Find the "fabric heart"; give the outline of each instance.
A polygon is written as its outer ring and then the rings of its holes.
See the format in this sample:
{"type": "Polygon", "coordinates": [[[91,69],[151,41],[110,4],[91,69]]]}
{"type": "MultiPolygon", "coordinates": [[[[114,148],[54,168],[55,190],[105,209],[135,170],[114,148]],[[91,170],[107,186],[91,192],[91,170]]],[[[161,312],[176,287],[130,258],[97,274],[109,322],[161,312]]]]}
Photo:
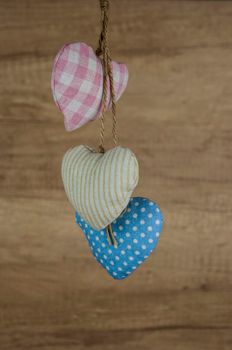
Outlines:
{"type": "MultiPolygon", "coordinates": [[[[103,86],[103,72],[101,59],[97,57],[93,49],[84,43],[75,43],[71,44],[67,44],[60,50],[55,58],[52,71],[51,86],[54,99],[61,112],[64,114],[64,123],[67,131],[71,131],[80,127],[86,123],[99,117],[101,113],[103,86]]],[[[128,71],[126,65],[112,61],[112,67],[116,100],[118,100],[126,88],[128,80],[128,71]]],[[[109,81],[108,84],[107,105],[109,109],[110,104],[109,81]]]]}
{"type": "Polygon", "coordinates": [[[112,224],[112,229],[118,243],[118,247],[114,247],[108,243],[106,229],[99,231],[94,230],[91,226],[86,223],[80,215],[76,212],[76,221],[84,233],[92,251],[97,260],[107,271],[114,279],[122,279],[128,277],[151,253],[155,248],[158,242],[160,234],[162,230],[163,222],[163,216],[157,204],[145,198],[137,197],[131,199],[126,209],[112,224]]]}
{"type": "Polygon", "coordinates": [[[65,155],[62,162],[62,177],[66,193],[70,202],[83,219],[90,224],[93,228],[98,230],[104,228],[120,215],[127,205],[132,193],[138,182],[139,173],[137,160],[134,154],[128,149],[119,146],[109,150],[104,154],[98,153],[87,147],[81,145],[68,150],[65,155]]]}

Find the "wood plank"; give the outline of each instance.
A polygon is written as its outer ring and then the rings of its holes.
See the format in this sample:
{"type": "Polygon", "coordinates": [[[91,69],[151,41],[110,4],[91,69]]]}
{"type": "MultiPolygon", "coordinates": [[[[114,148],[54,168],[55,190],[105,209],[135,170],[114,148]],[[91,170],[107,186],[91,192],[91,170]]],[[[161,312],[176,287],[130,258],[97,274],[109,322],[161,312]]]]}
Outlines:
{"type": "MultiPolygon", "coordinates": [[[[132,277],[120,282],[112,280],[94,260],[81,232],[76,226],[73,212],[64,193],[60,173],[60,165],[64,152],[74,144],[86,144],[97,148],[99,122],[93,122],[72,133],[64,132],[62,117],[53,102],[50,90],[50,75],[53,57],[65,42],[84,41],[95,47],[99,30],[99,10],[97,1],[63,0],[48,1],[12,0],[7,2],[0,0],[0,148],[0,281],[0,348],[5,350],[26,349],[34,350],[113,349],[208,350],[229,350],[232,346],[231,255],[232,183],[231,179],[232,169],[231,144],[232,130],[231,114],[232,76],[232,3],[228,1],[112,1],[111,12],[110,37],[113,58],[127,63],[130,75],[128,88],[118,104],[120,143],[131,148],[137,155],[140,165],[140,183],[134,194],[151,198],[159,203],[164,213],[165,227],[157,250],[132,277]]],[[[111,144],[109,119],[107,125],[107,145],[111,144]]]]}

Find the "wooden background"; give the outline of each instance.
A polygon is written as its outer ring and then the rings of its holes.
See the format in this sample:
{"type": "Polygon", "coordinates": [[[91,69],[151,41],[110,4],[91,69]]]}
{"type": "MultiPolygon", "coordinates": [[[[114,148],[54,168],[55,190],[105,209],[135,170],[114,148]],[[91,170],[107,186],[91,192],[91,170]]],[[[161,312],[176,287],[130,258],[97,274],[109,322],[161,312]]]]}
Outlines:
{"type": "Polygon", "coordinates": [[[65,133],[62,117],[52,100],[50,89],[50,76],[53,57],[65,42],[84,41],[96,48],[99,31],[99,10],[97,0],[38,0],[0,0],[0,222],[0,350],[63,350],[81,349],[170,350],[228,350],[232,348],[232,303],[231,299],[232,243],[232,146],[232,1],[182,1],[112,0],[110,36],[113,58],[127,63],[130,74],[128,89],[118,105],[121,144],[130,147],[136,154],[140,163],[140,182],[135,194],[149,197],[159,203],[164,212],[165,226],[157,250],[133,276],[121,282],[111,279],[92,257],[86,242],[74,221],[74,213],[67,201],[61,182],[60,165],[63,154],[72,145],[84,143],[96,147],[98,139],[98,122],[91,123],[72,133],[65,133]]]}

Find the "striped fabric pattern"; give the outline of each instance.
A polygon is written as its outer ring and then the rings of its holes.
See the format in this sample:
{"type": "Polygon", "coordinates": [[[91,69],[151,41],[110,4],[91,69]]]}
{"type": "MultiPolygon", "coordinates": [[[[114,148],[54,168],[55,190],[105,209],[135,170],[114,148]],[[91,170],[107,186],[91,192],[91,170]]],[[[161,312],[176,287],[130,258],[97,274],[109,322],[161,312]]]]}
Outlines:
{"type": "Polygon", "coordinates": [[[119,146],[109,150],[104,154],[98,153],[87,147],[82,145],[69,149],[66,153],[62,162],[62,177],[64,186],[68,199],[74,208],[87,223],[97,230],[102,229],[115,220],[127,206],[133,191],[138,182],[139,174],[138,162],[134,154],[129,149],[119,146]]]}

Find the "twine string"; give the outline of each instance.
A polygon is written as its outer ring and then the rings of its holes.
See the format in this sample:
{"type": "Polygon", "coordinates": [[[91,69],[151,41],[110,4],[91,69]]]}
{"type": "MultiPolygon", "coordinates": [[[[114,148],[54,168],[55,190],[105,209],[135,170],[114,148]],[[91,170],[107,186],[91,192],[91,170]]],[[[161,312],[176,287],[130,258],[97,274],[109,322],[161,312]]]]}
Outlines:
{"type": "MultiPolygon", "coordinates": [[[[108,82],[109,80],[110,96],[111,101],[112,121],[112,134],[114,145],[116,146],[118,141],[117,132],[116,125],[117,127],[116,111],[116,107],[114,86],[112,69],[112,65],[108,43],[108,28],[109,16],[108,18],[109,10],[109,0],[99,0],[100,4],[101,12],[101,25],[102,27],[96,52],[96,54],[98,57],[102,56],[103,78],[103,88],[101,112],[100,124],[101,122],[100,131],[100,137],[99,152],[104,154],[105,150],[104,146],[105,126],[105,115],[107,107],[107,102],[108,82]]],[[[106,228],[106,232],[109,243],[115,247],[117,247],[118,243],[112,230],[111,223],[106,228]]]]}
{"type": "Polygon", "coordinates": [[[109,0],[99,0],[100,4],[101,12],[101,25],[102,27],[99,39],[98,46],[96,53],[97,56],[102,56],[103,76],[103,88],[101,113],[100,124],[101,122],[100,131],[100,137],[99,152],[104,153],[105,151],[104,145],[105,129],[105,115],[107,107],[107,102],[108,82],[109,80],[109,86],[111,103],[112,119],[112,134],[114,145],[116,146],[118,141],[117,130],[116,105],[113,76],[112,69],[112,63],[110,55],[109,47],[108,42],[108,33],[109,11],[109,0]]]}

